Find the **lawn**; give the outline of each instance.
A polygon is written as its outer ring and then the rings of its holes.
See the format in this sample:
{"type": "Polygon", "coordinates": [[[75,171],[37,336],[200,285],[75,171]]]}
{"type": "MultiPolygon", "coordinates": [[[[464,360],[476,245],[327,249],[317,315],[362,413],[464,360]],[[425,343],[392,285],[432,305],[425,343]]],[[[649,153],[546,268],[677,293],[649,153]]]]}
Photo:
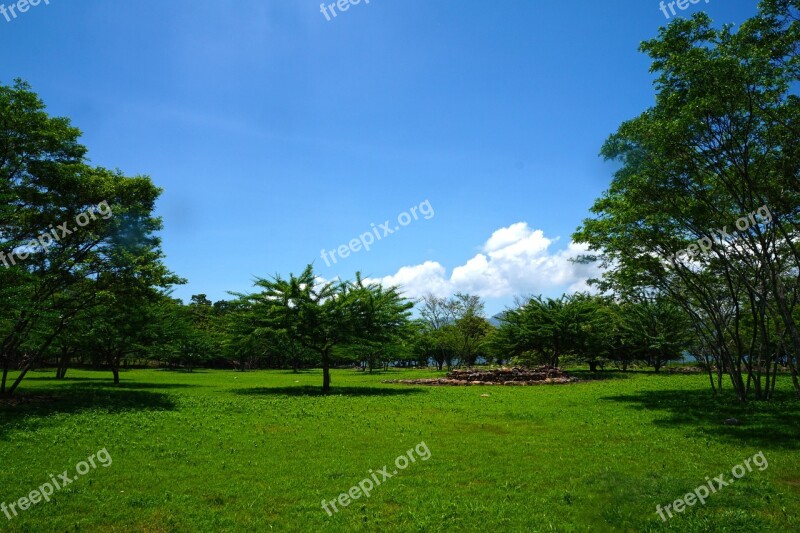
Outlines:
{"type": "Polygon", "coordinates": [[[21,389],[32,400],[15,406],[0,406],[0,503],[14,502],[67,469],[74,478],[77,464],[104,448],[114,462],[98,466],[9,521],[0,513],[0,529],[12,531],[378,531],[788,531],[800,529],[800,410],[789,394],[788,378],[779,383],[779,399],[768,404],[737,405],[731,398],[713,399],[705,375],[658,375],[648,372],[604,373],[604,378],[567,385],[527,387],[431,387],[382,384],[381,380],[437,376],[435,372],[403,371],[369,374],[343,370],[333,372],[333,395],[320,396],[321,373],[202,371],[192,373],[146,370],[123,372],[121,387],[110,385],[110,373],[71,370],[67,381],[55,382],[51,372],[35,372],[21,389]],[[762,451],[769,462],[765,470],[756,469],[665,523],[656,515],[656,504],[667,505],[711,479],[762,451]],[[331,501],[386,465],[392,474],[396,458],[423,442],[431,454],[427,460],[417,459],[363,496],[329,516],[321,507],[322,500],[331,501]],[[739,418],[741,426],[723,424],[729,417],[739,418]]]}

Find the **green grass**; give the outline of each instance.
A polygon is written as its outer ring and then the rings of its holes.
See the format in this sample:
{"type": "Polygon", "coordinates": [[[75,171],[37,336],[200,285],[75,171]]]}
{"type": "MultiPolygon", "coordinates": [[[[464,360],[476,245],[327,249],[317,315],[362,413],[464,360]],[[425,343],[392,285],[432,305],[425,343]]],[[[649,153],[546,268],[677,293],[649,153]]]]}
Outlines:
{"type": "Polygon", "coordinates": [[[370,375],[352,371],[333,372],[334,395],[320,396],[321,373],[201,371],[192,374],[154,370],[123,372],[122,387],[110,386],[110,374],[70,371],[68,381],[54,382],[51,372],[36,372],[23,385],[23,394],[53,396],[46,401],[0,407],[0,502],[12,502],[104,447],[114,460],[110,468],[99,467],[9,522],[0,513],[0,530],[21,531],[385,531],[792,531],[800,527],[800,405],[791,399],[789,380],[778,383],[782,394],[772,403],[741,406],[729,397],[713,400],[706,376],[605,373],[606,378],[564,386],[514,387],[417,387],[381,384],[380,380],[435,376],[434,372],[398,371],[370,375]],[[712,477],[729,470],[760,450],[768,457],[769,468],[751,473],[664,524],[655,513],[656,504],[669,504],[712,477]],[[322,499],[331,500],[382,467],[423,440],[432,454],[429,461],[418,461],[330,518],[321,508],[322,499]],[[722,424],[729,416],[741,419],[740,427],[722,424]]]}

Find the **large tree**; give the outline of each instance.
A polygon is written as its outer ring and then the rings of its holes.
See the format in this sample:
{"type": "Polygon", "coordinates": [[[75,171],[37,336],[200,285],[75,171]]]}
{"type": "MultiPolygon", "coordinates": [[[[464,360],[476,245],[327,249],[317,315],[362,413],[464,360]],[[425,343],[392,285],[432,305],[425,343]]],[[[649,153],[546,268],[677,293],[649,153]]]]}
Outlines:
{"type": "Polygon", "coordinates": [[[781,343],[791,347],[789,360],[798,393],[800,389],[796,376],[800,337],[794,318],[800,297],[800,251],[795,238],[800,228],[800,139],[796,126],[800,120],[800,101],[796,94],[798,75],[798,1],[764,1],[759,15],[734,32],[732,27],[714,28],[706,14],[696,14],[691,20],[677,19],[641,47],[650,56],[656,79],[656,105],[623,124],[603,147],[602,155],[621,164],[608,191],[592,207],[593,216],[577,232],[574,240],[587,243],[609,269],[601,285],[622,295],[652,290],[683,308],[717,368],[724,368],[738,397],[746,402],[752,386],[757,398],[768,398],[775,381],[774,363],[781,355],[781,343]]]}
{"type": "Polygon", "coordinates": [[[160,192],[147,177],[126,177],[120,173],[88,165],[85,158],[87,149],[79,143],[80,132],[67,119],[50,117],[41,101],[24,82],[18,81],[12,86],[0,86],[0,254],[0,300],[4,304],[0,313],[0,359],[2,366],[0,393],[13,393],[27,373],[51,348],[67,327],[82,314],[109,300],[100,296],[110,294],[124,277],[130,283],[147,284],[146,288],[163,287],[177,280],[163,267],[159,241],[155,234],[161,227],[160,222],[152,213],[160,192]],[[22,371],[8,388],[7,377],[13,366],[22,371]]]}

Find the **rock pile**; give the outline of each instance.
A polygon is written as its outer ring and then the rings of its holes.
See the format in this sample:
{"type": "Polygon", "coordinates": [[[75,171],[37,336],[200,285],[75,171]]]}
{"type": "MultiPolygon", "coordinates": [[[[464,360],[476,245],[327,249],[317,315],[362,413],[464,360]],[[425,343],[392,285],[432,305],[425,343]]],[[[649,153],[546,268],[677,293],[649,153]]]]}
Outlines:
{"type": "Polygon", "coordinates": [[[695,366],[686,366],[684,367],[670,367],[665,370],[669,373],[690,374],[697,373],[703,373],[707,371],[701,367],[695,366]]]}
{"type": "Polygon", "coordinates": [[[446,378],[419,379],[413,380],[394,380],[382,381],[386,383],[395,383],[421,385],[450,385],[454,386],[477,385],[502,385],[517,386],[551,384],[567,384],[578,380],[570,376],[559,368],[546,366],[534,368],[503,368],[492,370],[479,370],[475,369],[461,370],[454,370],[448,373],[446,378]]]}

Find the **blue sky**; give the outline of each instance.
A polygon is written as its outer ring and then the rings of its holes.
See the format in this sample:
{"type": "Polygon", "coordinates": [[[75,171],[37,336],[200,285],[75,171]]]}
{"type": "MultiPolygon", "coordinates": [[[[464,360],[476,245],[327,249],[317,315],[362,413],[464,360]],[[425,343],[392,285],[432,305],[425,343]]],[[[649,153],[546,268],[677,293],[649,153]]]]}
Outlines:
{"type": "MultiPolygon", "coordinates": [[[[70,117],[83,132],[92,163],[150,177],[165,190],[157,210],[164,219],[163,244],[169,268],[190,281],[174,293],[183,298],[205,292],[213,301],[227,297],[226,291],[249,291],[254,277],[297,272],[313,261],[319,276],[351,278],[356,272],[404,286],[412,297],[430,290],[443,295],[459,290],[482,294],[490,313],[499,312],[517,294],[540,293],[551,296],[582,288],[591,270],[567,262],[577,251],[569,238],[610,181],[613,168],[596,155],[608,134],[652,104],[654,96],[647,58],[637,51],[640,41],[652,38],[667,20],[655,0],[469,2],[462,0],[365,0],[327,21],[317,0],[158,1],[48,0],[7,21],[0,15],[0,48],[4,50],[0,83],[23,77],[43,97],[51,114],[70,117]],[[370,246],[326,266],[319,252],[336,249],[390,219],[393,230],[399,215],[427,200],[435,213],[427,220],[422,216],[370,246]]],[[[712,0],[687,7],[683,15],[705,9],[717,23],[740,23],[755,13],[756,1],[712,0]]]]}

